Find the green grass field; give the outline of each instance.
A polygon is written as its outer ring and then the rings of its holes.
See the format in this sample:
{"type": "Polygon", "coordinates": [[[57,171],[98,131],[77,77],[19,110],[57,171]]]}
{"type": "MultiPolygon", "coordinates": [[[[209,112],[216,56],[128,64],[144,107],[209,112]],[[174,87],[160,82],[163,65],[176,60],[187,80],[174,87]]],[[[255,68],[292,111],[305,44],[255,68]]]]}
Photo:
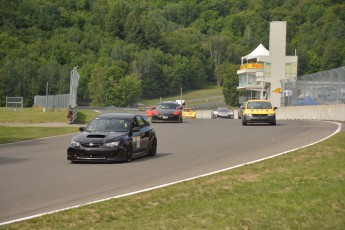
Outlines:
{"type": "Polygon", "coordinates": [[[0,126],[0,144],[15,142],[35,139],[39,138],[59,135],[71,133],[75,133],[79,132],[78,128],[76,127],[22,127],[4,126],[0,126]]]}
{"type": "MultiPolygon", "coordinates": [[[[60,110],[44,112],[41,108],[28,108],[18,109],[14,110],[9,108],[0,107],[0,123],[36,123],[59,122],[67,122],[67,110],[60,110]]],[[[76,123],[85,123],[89,121],[98,114],[94,111],[90,110],[78,110],[78,115],[76,123]]]]}
{"type": "MultiPolygon", "coordinates": [[[[201,103],[206,101],[209,102],[215,101],[224,100],[224,98],[221,87],[213,86],[208,86],[207,88],[199,90],[195,90],[183,91],[182,94],[182,100],[185,100],[189,103],[185,105],[188,106],[195,104],[201,103]]],[[[181,94],[176,94],[176,95],[168,97],[157,98],[153,99],[144,99],[140,101],[146,106],[146,107],[155,105],[161,101],[171,101],[180,100],[181,98],[181,94]]]]}
{"type": "MultiPolygon", "coordinates": [[[[15,111],[5,108],[0,108],[0,144],[12,142],[21,141],[39,138],[43,137],[52,136],[70,133],[78,132],[78,128],[74,126],[67,126],[67,111],[56,111],[44,112],[40,109],[34,108],[28,108],[18,109],[15,111]],[[58,122],[65,123],[67,127],[40,127],[39,124],[44,123],[49,123],[51,122],[58,122]],[[9,126],[5,124],[12,124],[14,123],[22,126],[9,126]],[[32,125],[37,123],[37,127],[26,127],[26,125],[32,125]]],[[[99,114],[94,111],[90,110],[79,110],[77,119],[75,123],[84,124],[86,123],[99,114]]]]}

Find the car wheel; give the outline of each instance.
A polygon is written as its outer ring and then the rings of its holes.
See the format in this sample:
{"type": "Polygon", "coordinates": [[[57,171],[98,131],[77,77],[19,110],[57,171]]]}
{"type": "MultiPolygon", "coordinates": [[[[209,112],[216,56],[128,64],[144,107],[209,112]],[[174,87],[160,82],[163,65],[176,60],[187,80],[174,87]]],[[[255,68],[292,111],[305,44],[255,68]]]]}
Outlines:
{"type": "Polygon", "coordinates": [[[245,125],[243,126],[247,125],[247,121],[246,123],[245,119],[242,118],[242,125],[245,125]]]}
{"type": "Polygon", "coordinates": [[[126,162],[130,162],[132,159],[132,148],[130,144],[127,144],[125,152],[126,162]]]}
{"type": "Polygon", "coordinates": [[[269,124],[271,125],[276,125],[276,120],[274,120],[274,121],[269,124]]]}
{"type": "Polygon", "coordinates": [[[150,142],[149,151],[149,155],[151,156],[155,156],[157,152],[157,141],[156,137],[152,137],[154,138],[151,138],[150,142]]]}

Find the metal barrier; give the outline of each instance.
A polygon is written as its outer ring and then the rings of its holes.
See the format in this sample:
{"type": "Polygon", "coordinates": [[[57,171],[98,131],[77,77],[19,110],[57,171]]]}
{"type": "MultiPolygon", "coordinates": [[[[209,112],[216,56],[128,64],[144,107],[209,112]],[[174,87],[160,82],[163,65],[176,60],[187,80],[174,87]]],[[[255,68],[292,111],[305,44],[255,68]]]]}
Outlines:
{"type": "Polygon", "coordinates": [[[77,90],[79,83],[80,76],[78,72],[77,71],[78,66],[77,66],[75,67],[74,67],[70,74],[70,93],[68,94],[51,95],[41,96],[38,95],[34,97],[34,106],[38,106],[43,107],[46,111],[50,109],[68,109],[67,120],[68,118],[68,123],[74,123],[74,122],[77,117],[77,90]]]}
{"type": "Polygon", "coordinates": [[[334,105],[324,105],[302,106],[298,106],[282,107],[276,110],[277,120],[318,120],[341,121],[345,121],[345,104],[336,104],[334,105]]]}
{"type": "MultiPolygon", "coordinates": [[[[317,120],[334,121],[338,121],[345,122],[345,104],[336,104],[334,105],[325,105],[303,106],[297,106],[281,107],[276,110],[276,116],[277,120],[317,120]]],[[[197,110],[197,118],[202,119],[211,119],[211,110],[197,110]]],[[[238,119],[238,110],[234,110],[234,119],[238,119]]]]}
{"type": "Polygon", "coordinates": [[[15,112],[18,108],[23,109],[23,97],[6,97],[6,108],[10,108],[14,110],[15,112]]]}
{"type": "Polygon", "coordinates": [[[70,94],[62,94],[58,95],[54,95],[40,96],[38,95],[34,97],[34,106],[39,106],[43,108],[46,108],[47,110],[52,109],[58,108],[59,109],[64,109],[68,108],[69,103],[70,99],[70,94]]]}

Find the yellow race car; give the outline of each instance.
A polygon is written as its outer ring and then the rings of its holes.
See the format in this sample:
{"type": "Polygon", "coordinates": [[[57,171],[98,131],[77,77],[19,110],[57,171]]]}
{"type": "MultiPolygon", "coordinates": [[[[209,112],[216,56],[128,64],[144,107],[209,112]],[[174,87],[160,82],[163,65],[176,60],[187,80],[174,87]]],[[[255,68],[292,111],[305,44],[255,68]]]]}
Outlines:
{"type": "Polygon", "coordinates": [[[248,100],[244,105],[243,109],[242,124],[242,125],[246,125],[249,123],[268,123],[271,125],[276,125],[276,115],[275,111],[277,108],[272,105],[270,101],[266,100],[248,100]]]}
{"type": "Polygon", "coordinates": [[[182,113],[182,117],[185,118],[196,118],[196,111],[191,108],[183,108],[182,113]]]}

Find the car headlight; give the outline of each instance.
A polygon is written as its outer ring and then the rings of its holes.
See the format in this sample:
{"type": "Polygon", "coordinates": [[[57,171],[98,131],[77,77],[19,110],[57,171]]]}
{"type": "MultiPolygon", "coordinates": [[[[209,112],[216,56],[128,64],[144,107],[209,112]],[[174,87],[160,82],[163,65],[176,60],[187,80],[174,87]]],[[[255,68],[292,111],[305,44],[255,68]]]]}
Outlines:
{"type": "Polygon", "coordinates": [[[273,114],[268,114],[268,116],[275,116],[274,112],[273,114]]]}
{"type": "Polygon", "coordinates": [[[76,148],[80,148],[81,147],[80,143],[72,140],[71,142],[71,146],[76,148]]]}
{"type": "Polygon", "coordinates": [[[115,142],[106,143],[102,146],[106,148],[111,148],[115,147],[119,145],[119,141],[117,141],[115,142]]]}
{"type": "Polygon", "coordinates": [[[245,113],[242,115],[250,116],[251,118],[252,114],[248,113],[245,113]]]}

